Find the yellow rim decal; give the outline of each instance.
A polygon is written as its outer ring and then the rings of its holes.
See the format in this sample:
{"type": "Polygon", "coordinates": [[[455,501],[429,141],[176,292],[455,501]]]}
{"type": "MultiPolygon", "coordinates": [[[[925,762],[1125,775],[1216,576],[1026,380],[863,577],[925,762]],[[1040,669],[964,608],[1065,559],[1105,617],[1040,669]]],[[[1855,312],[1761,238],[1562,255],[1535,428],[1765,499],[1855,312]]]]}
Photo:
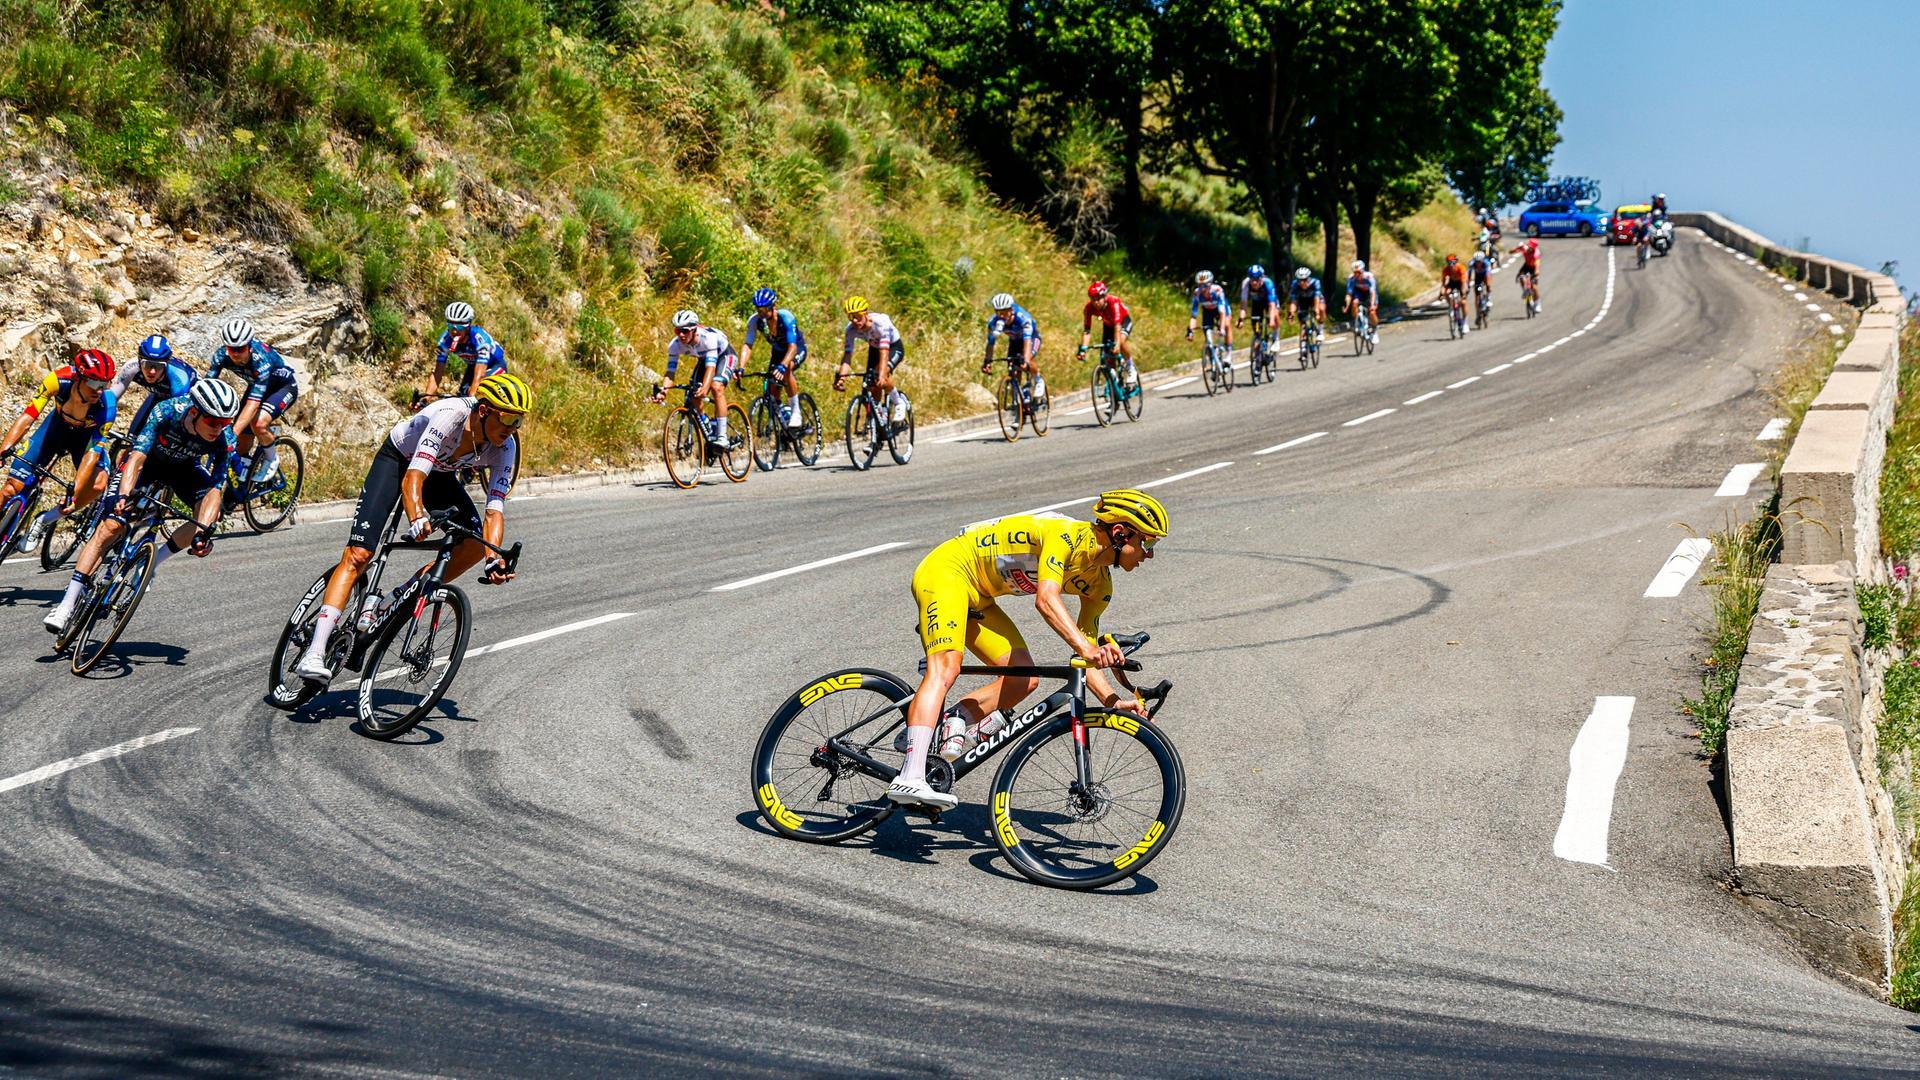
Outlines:
{"type": "Polygon", "coordinates": [[[1139,734],[1139,721],[1133,717],[1114,714],[1109,714],[1102,717],[1099,722],[1100,726],[1124,732],[1131,735],[1139,734]]]}
{"type": "Polygon", "coordinates": [[[785,828],[797,830],[802,827],[803,821],[799,816],[784,806],[773,785],[769,783],[761,786],[757,794],[763,808],[769,818],[785,828]]]}
{"type": "Polygon", "coordinates": [[[1117,869],[1123,869],[1135,862],[1156,844],[1165,832],[1165,826],[1157,819],[1149,827],[1142,840],[1114,861],[1112,865],[1117,869]]]}
{"type": "Polygon", "coordinates": [[[995,793],[992,814],[995,829],[1002,843],[1008,847],[1018,846],[1020,842],[1012,826],[1008,809],[1008,795],[1004,792],[995,793]]]}
{"type": "Polygon", "coordinates": [[[809,706],[825,695],[848,689],[861,687],[863,677],[858,671],[819,681],[809,687],[800,694],[801,707],[809,706]]]}

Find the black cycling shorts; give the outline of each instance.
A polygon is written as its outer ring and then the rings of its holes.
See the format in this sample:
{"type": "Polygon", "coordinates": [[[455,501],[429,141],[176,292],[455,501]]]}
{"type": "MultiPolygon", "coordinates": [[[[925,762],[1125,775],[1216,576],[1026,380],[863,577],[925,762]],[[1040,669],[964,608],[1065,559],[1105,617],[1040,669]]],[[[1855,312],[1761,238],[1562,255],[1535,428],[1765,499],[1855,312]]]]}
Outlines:
{"type": "MultiPolygon", "coordinates": [[[[374,553],[389,519],[400,505],[400,485],[409,460],[387,439],[383,443],[368,471],[354,516],[348,547],[374,553]]],[[[456,520],[476,532],[481,528],[480,516],[469,494],[459,481],[457,472],[429,471],[423,489],[424,508],[429,515],[442,511],[452,511],[456,520]]]]}
{"type": "MultiPolygon", "coordinates": [[[[211,491],[224,486],[224,477],[216,478],[197,460],[184,460],[149,454],[142,465],[138,490],[145,491],[165,487],[191,510],[197,510],[199,501],[211,491]]],[[[123,489],[124,471],[114,471],[104,497],[110,501],[119,498],[123,489]]],[[[115,518],[124,521],[124,517],[116,513],[115,518]]]]}
{"type": "Polygon", "coordinates": [[[1105,324],[1103,331],[1103,341],[1109,345],[1115,344],[1117,333],[1131,336],[1133,332],[1133,318],[1129,315],[1117,324],[1105,324]]]}
{"type": "Polygon", "coordinates": [[[1250,320],[1257,322],[1267,321],[1270,317],[1270,307],[1267,303],[1260,301],[1249,301],[1246,308],[1247,315],[1250,320]]]}
{"type": "Polygon", "coordinates": [[[1200,312],[1202,329],[1214,329],[1219,327],[1221,323],[1221,310],[1214,307],[1203,307],[1200,312]]]}
{"type": "MultiPolygon", "coordinates": [[[[890,370],[896,370],[906,362],[906,352],[903,339],[890,344],[888,354],[890,370]]],[[[867,362],[869,376],[877,377],[880,363],[880,347],[875,343],[868,346],[867,362]]]]}

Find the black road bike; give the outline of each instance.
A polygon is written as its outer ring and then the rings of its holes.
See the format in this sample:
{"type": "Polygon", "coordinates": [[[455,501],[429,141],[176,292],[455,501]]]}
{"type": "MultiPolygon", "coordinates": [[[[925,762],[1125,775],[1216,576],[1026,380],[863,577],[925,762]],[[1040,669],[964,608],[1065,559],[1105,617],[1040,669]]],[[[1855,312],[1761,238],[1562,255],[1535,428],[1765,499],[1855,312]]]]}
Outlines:
{"type": "MultiPolygon", "coordinates": [[[[270,447],[276,461],[275,466],[263,476],[235,476],[229,487],[225,511],[239,507],[249,525],[260,533],[271,531],[288,520],[296,509],[304,483],[304,451],[299,441],[281,433],[278,423],[269,427],[276,437],[270,447]]],[[[268,447],[256,447],[254,453],[257,458],[268,453],[268,447]]]]}
{"type": "MultiPolygon", "coordinates": [[[[0,563],[16,552],[28,550],[24,543],[31,535],[33,523],[39,511],[39,505],[44,488],[51,485],[65,489],[70,499],[73,487],[49,468],[29,463],[33,476],[32,481],[24,485],[20,491],[0,505],[0,563]]],[[[48,538],[44,537],[40,540],[43,548],[48,538]]],[[[10,459],[0,457],[0,465],[10,459]]],[[[51,535],[55,529],[49,528],[46,534],[51,535]]]]}
{"type": "Polygon", "coordinates": [[[801,391],[790,405],[782,407],[771,369],[744,375],[742,379],[760,378],[763,382],[760,394],[751,404],[747,413],[752,432],[751,447],[755,463],[763,472],[777,469],[783,449],[790,451],[803,466],[811,466],[817,461],[823,444],[822,426],[815,401],[807,391],[801,391]],[[787,424],[786,408],[797,409],[802,420],[797,427],[787,424]]]}
{"type": "Polygon", "coordinates": [[[1023,423],[1029,426],[1037,437],[1044,437],[1050,428],[1050,391],[1042,377],[1027,372],[1024,363],[1017,354],[1011,354],[1001,360],[1007,367],[1007,373],[1001,381],[997,397],[998,419],[1004,438],[1010,442],[1020,439],[1023,423]]]}
{"type": "MultiPolygon", "coordinates": [[[[84,511],[67,513],[44,531],[40,544],[39,558],[44,571],[52,571],[74,557],[99,526],[104,517],[104,502],[97,497],[84,511]]],[[[129,437],[118,433],[107,436],[106,451],[95,465],[102,475],[103,485],[110,485],[125,451],[132,444],[129,437]]]]}
{"type": "Polygon", "coordinates": [[[1301,370],[1318,367],[1320,359],[1320,346],[1322,335],[1320,324],[1314,316],[1308,315],[1301,319],[1301,330],[1298,348],[1298,362],[1301,370]]]}
{"type": "Polygon", "coordinates": [[[1491,291],[1491,283],[1475,285],[1475,306],[1474,327],[1477,331],[1487,329],[1490,319],[1492,298],[1491,291]]]}
{"type": "Polygon", "coordinates": [[[80,676],[93,668],[122,634],[137,609],[151,581],[159,546],[167,541],[163,528],[169,520],[187,521],[189,516],[173,511],[166,500],[155,497],[152,491],[144,488],[127,497],[124,518],[127,524],[114,548],[105,554],[86,588],[80,594],[65,629],[55,637],[55,653],[68,653],[72,672],[80,676]]]}
{"type": "Polygon", "coordinates": [[[1201,362],[1201,375],[1204,387],[1210,397],[1222,392],[1231,393],[1235,386],[1229,346],[1217,341],[1215,328],[1207,327],[1202,329],[1204,335],[1201,362]]]}
{"type": "Polygon", "coordinates": [[[863,376],[863,387],[849,399],[846,417],[845,440],[849,459],[854,469],[861,471],[868,469],[881,448],[885,446],[896,464],[905,465],[911,460],[914,444],[914,424],[912,404],[908,399],[905,420],[892,422],[888,399],[877,390],[878,372],[870,367],[863,376]]]}
{"type": "MultiPolygon", "coordinates": [[[[1002,727],[949,764],[935,753],[928,760],[927,783],[943,793],[1000,752],[1011,750],[993,778],[988,801],[993,841],[1017,871],[1039,884],[1078,891],[1102,887],[1135,875],[1165,848],[1180,819],[1185,797],[1184,768],[1172,740],[1151,718],[1164,704],[1172,685],[1167,680],[1137,693],[1149,706],[1149,719],[1086,703],[1086,666],[1076,658],[1068,666],[962,666],[963,675],[1010,675],[1064,680],[1065,686],[1013,715],[1002,727]]],[[[901,809],[885,796],[905,757],[893,747],[916,689],[892,674],[872,669],[846,669],[820,677],[788,698],[769,720],[754,753],[750,772],[755,801],[767,823],[783,836],[812,843],[835,843],[859,837],[901,809]]],[[[1149,635],[1144,633],[1112,637],[1128,655],[1147,643],[1149,635]]],[[[939,814],[918,807],[909,810],[937,821],[939,814]]],[[[1139,671],[1139,662],[1128,659],[1124,671],[1139,671]]],[[[1122,668],[1113,672],[1130,689],[1122,668]]]]}
{"type": "Polygon", "coordinates": [[[1262,381],[1272,382],[1276,379],[1278,363],[1274,329],[1266,317],[1251,318],[1253,338],[1249,361],[1249,383],[1256,386],[1262,381]]]}
{"type": "MultiPolygon", "coordinates": [[[[403,515],[396,512],[389,520],[377,554],[356,582],[349,602],[328,644],[328,662],[336,674],[345,669],[360,672],[356,713],[364,735],[390,741],[411,730],[436,707],[455,678],[467,650],[472,619],[470,602],[463,591],[444,579],[453,552],[465,539],[475,539],[504,561],[509,573],[517,566],[521,543],[502,550],[442,512],[431,516],[442,537],[417,541],[394,538],[403,515]],[[433,551],[433,561],[387,597],[379,592],[379,583],[389,556],[395,550],[433,551]]],[[[332,569],[328,567],[303,594],[283,628],[271,662],[267,703],[292,712],[322,693],[322,688],[295,675],[292,669],[313,639],[313,628],[332,569]]]]}

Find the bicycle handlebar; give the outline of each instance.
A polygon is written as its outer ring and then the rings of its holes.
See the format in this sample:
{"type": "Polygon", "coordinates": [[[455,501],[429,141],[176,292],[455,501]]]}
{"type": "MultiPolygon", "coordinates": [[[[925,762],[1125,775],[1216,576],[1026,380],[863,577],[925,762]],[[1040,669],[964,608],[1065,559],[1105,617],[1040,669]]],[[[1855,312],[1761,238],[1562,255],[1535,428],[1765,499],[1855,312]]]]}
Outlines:
{"type": "Polygon", "coordinates": [[[505,570],[510,573],[516,569],[523,545],[518,541],[509,548],[502,548],[491,543],[477,532],[455,520],[450,510],[429,514],[429,520],[446,534],[443,538],[414,540],[402,539],[389,540],[385,546],[391,549],[448,550],[458,543],[468,539],[474,540],[503,560],[505,570]]]}

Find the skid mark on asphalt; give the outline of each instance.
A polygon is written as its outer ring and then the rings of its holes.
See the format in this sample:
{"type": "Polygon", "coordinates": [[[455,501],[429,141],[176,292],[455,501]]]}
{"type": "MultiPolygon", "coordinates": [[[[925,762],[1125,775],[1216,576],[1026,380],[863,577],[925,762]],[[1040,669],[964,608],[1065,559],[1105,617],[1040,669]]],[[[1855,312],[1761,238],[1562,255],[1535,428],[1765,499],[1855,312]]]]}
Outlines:
{"type": "Polygon", "coordinates": [[[1578,732],[1569,754],[1569,774],[1563,814],[1553,842],[1553,854],[1564,860],[1591,864],[1614,870],[1607,862],[1611,814],[1617,781],[1624,768],[1628,749],[1630,720],[1635,698],[1630,696],[1602,696],[1595,699],[1593,710],[1578,732]]]}
{"type": "Polygon", "coordinates": [[[634,720],[660,747],[669,758],[678,761],[692,760],[691,750],[668,722],[653,710],[637,706],[630,711],[634,720]]]}

